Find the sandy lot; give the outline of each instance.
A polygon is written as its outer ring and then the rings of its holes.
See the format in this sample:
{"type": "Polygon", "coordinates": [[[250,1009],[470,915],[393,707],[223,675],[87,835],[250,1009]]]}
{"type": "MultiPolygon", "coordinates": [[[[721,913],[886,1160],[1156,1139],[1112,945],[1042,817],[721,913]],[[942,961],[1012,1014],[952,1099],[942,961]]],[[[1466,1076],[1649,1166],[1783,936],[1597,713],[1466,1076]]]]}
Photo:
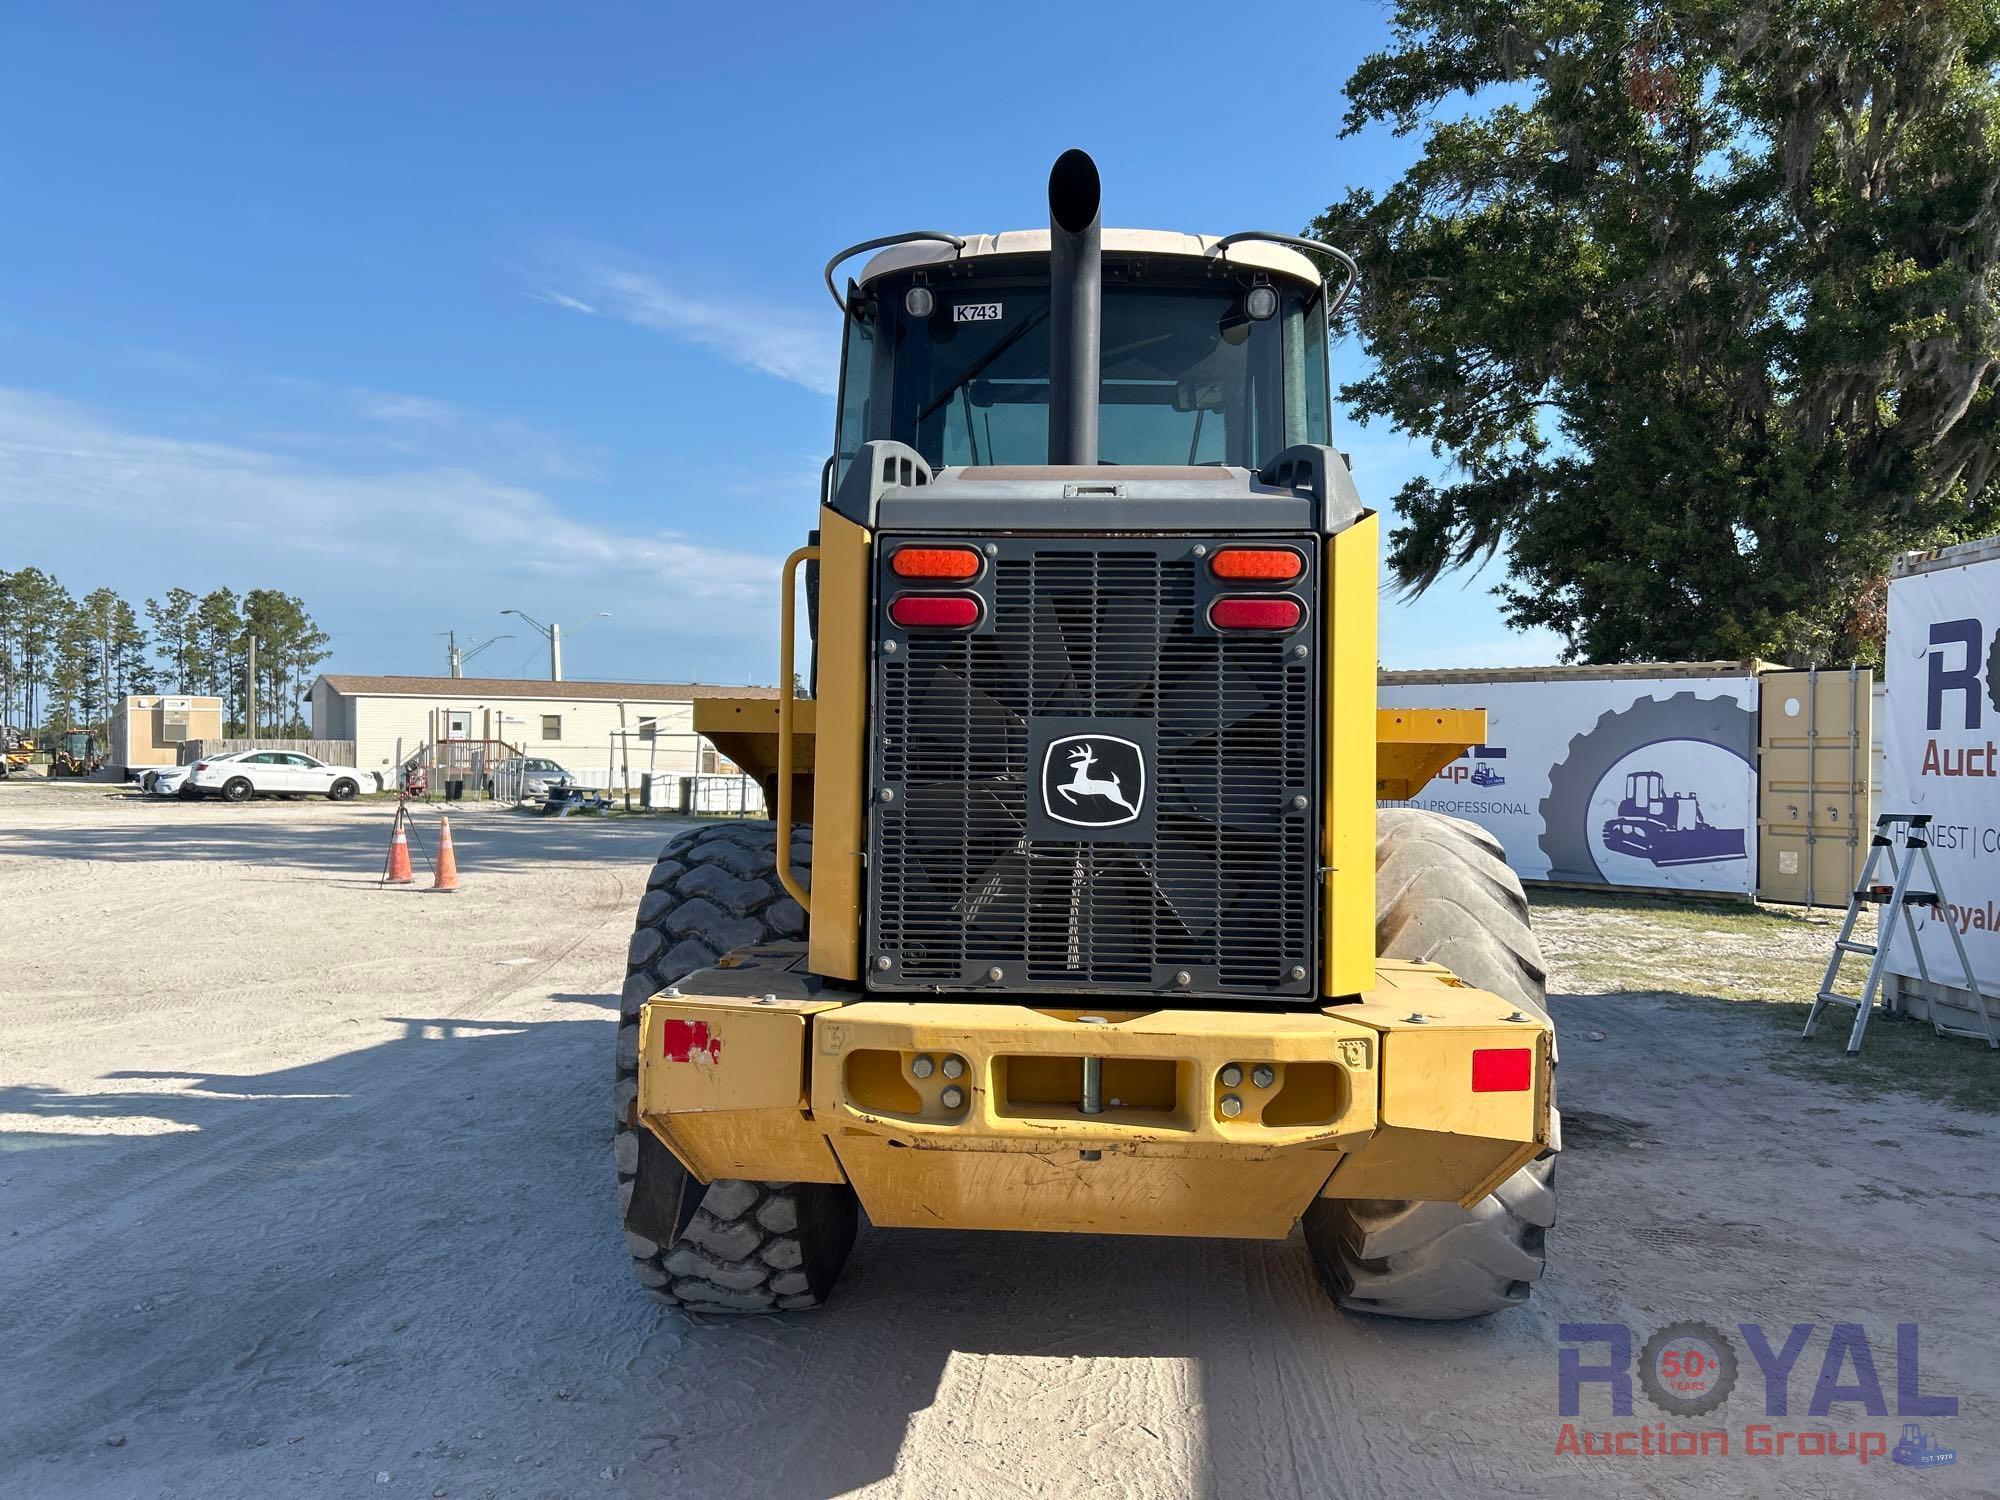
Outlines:
{"type": "MultiPolygon", "coordinates": [[[[1654,919],[1644,908],[1551,902],[1544,923],[1557,974],[1567,1138],[1550,1275],[1528,1307],[1470,1326],[1401,1325],[1344,1317],[1320,1296],[1299,1244],[864,1232],[834,1305],[799,1321],[690,1322],[638,1294],[614,1219],[606,1097],[621,958],[649,859],[673,828],[657,821],[541,821],[475,808],[454,825],[466,888],[453,897],[375,888],[389,814],[382,806],[186,806],[21,784],[0,796],[0,1495],[1185,1495],[1991,1495],[2000,1491],[1999,1122],[1966,1091],[1904,1092],[1894,1071],[1841,1074],[1825,1047],[1807,1059],[1763,1003],[1709,997],[1810,984],[1829,933],[1823,924],[1654,919]],[[1746,1456],[1744,1425],[1765,1420],[1763,1382],[1750,1362],[1715,1425],[1732,1433],[1728,1459],[1559,1455],[1558,1354],[1564,1322],[1628,1323],[1636,1340],[1677,1319],[1815,1328],[1791,1380],[1791,1429],[1896,1431],[1895,1324],[1920,1323],[1924,1391],[1956,1394],[1960,1414],[1926,1423],[1959,1462],[1925,1474],[1846,1458],[1746,1456]],[[1834,1323],[1865,1326],[1891,1410],[1804,1414],[1834,1323]]],[[[1635,1430],[1662,1420],[1644,1401],[1618,1419],[1593,1389],[1578,1427],[1635,1430]]]]}

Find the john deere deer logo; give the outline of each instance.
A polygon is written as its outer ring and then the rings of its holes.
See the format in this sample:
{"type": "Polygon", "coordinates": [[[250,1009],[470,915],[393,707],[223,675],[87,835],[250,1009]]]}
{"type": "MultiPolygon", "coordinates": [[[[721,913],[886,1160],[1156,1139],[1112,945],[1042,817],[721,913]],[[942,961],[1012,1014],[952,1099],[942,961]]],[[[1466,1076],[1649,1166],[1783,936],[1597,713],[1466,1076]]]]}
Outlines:
{"type": "Polygon", "coordinates": [[[1048,815],[1057,821],[1081,827],[1102,828],[1132,822],[1140,816],[1145,794],[1145,760],[1141,748],[1131,740],[1109,735],[1078,735],[1054,740],[1047,749],[1043,774],[1043,802],[1048,815]]]}

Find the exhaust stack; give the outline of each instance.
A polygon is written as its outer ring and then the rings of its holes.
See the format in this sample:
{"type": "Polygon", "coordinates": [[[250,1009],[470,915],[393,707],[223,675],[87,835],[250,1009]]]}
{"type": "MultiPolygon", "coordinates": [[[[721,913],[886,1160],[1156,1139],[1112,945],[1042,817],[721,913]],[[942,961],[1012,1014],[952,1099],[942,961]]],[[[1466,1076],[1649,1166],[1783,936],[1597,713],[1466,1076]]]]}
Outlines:
{"type": "Polygon", "coordinates": [[[1095,466],[1099,462],[1098,427],[1100,381],[1102,276],[1101,265],[1101,183],[1095,163],[1086,152],[1074,148],[1063,153],[1053,165],[1048,184],[1051,237],[1049,464],[1095,466]]]}

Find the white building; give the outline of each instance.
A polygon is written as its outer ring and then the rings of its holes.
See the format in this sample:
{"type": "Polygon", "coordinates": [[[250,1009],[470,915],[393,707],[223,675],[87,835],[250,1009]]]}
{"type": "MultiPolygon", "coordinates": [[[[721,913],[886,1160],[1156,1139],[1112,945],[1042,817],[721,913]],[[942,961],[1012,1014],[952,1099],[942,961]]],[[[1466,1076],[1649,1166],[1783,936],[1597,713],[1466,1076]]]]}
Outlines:
{"type": "Polygon", "coordinates": [[[668,775],[735,770],[693,732],[692,705],[696,698],[723,693],[773,696],[777,690],[680,683],[644,683],[324,674],[314,682],[310,694],[314,738],[354,741],[356,766],[394,778],[398,770],[442,742],[486,742],[485,755],[497,757],[512,752],[554,760],[572,772],[580,784],[604,786],[622,783],[615,771],[629,767],[634,784],[642,774],[668,775]]]}

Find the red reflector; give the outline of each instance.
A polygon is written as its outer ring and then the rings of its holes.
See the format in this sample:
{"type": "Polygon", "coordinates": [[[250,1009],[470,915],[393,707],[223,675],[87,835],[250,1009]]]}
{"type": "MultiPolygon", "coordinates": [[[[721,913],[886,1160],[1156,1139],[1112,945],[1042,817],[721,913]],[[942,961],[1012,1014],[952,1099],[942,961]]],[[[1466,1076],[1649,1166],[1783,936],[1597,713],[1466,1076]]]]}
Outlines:
{"type": "Polygon", "coordinates": [[[1211,625],[1220,630],[1284,631],[1296,628],[1304,615],[1300,603],[1293,598],[1222,598],[1213,603],[1208,611],[1211,625]]]}
{"type": "Polygon", "coordinates": [[[891,569],[898,577],[961,580],[975,578],[982,567],[979,553],[969,548],[947,547],[903,547],[892,555],[891,569]]]}
{"type": "Polygon", "coordinates": [[[1533,1083],[1533,1050],[1526,1048],[1475,1049],[1472,1055],[1472,1092],[1516,1092],[1529,1090],[1533,1083]]]}
{"type": "Polygon", "coordinates": [[[1282,583],[1294,580],[1303,573],[1303,561],[1299,554],[1288,549],[1261,549],[1229,548],[1218,551],[1211,560],[1211,569],[1216,578],[1228,580],[1251,580],[1282,583]]]}
{"type": "Polygon", "coordinates": [[[893,623],[906,628],[967,628],[976,624],[980,616],[980,605],[977,599],[968,595],[927,595],[905,594],[892,601],[889,612],[893,623]]]}

